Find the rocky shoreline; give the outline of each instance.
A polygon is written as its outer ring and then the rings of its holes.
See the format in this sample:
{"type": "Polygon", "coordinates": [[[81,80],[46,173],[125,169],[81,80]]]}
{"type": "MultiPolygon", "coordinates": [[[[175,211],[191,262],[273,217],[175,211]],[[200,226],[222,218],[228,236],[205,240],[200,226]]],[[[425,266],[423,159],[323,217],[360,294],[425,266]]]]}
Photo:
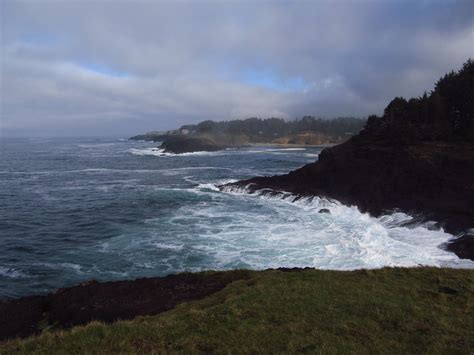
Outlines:
{"type": "Polygon", "coordinates": [[[363,137],[355,137],[345,143],[323,150],[318,161],[284,175],[267,177],[258,177],[221,186],[222,190],[235,188],[244,189],[251,193],[272,194],[279,191],[289,192],[299,196],[319,196],[337,200],[346,205],[357,205],[360,210],[377,217],[388,211],[402,210],[418,217],[417,222],[435,220],[447,231],[462,237],[448,244],[447,248],[462,258],[474,259],[474,239],[467,231],[474,226],[474,145],[454,143],[436,142],[402,145],[394,145],[387,142],[373,142],[363,137]]]}
{"type": "Polygon", "coordinates": [[[187,153],[204,151],[209,152],[217,151],[222,150],[227,146],[219,145],[208,139],[200,137],[177,136],[173,136],[165,139],[162,143],[159,148],[162,149],[166,153],[180,154],[187,153]]]}
{"type": "Polygon", "coordinates": [[[160,277],[100,283],[96,281],[85,282],[77,286],[59,289],[55,292],[47,295],[26,297],[12,300],[0,300],[0,341],[17,337],[26,337],[38,334],[47,329],[65,329],[80,325],[84,325],[93,321],[100,321],[108,323],[120,320],[128,320],[143,315],[155,315],[171,309],[184,302],[201,299],[222,289],[228,284],[234,281],[248,278],[248,271],[236,271],[226,272],[186,273],[160,277]]]}
{"type": "Polygon", "coordinates": [[[378,216],[388,211],[401,210],[419,217],[419,221],[435,220],[447,231],[459,237],[445,247],[454,252],[461,258],[474,259],[474,178],[474,88],[472,84],[474,77],[474,61],[468,60],[460,71],[447,74],[436,83],[434,91],[430,95],[408,100],[397,97],[387,106],[382,117],[370,116],[364,129],[346,142],[322,151],[318,161],[284,175],[267,177],[258,177],[222,186],[221,190],[237,188],[252,192],[275,194],[279,191],[289,192],[299,196],[318,196],[335,199],[346,205],[357,205],[360,210],[378,216]]]}
{"type": "MultiPolygon", "coordinates": [[[[248,280],[254,272],[249,270],[230,270],[228,271],[210,271],[198,273],[191,273],[171,274],[167,276],[108,282],[87,281],[73,287],[61,288],[47,295],[31,296],[14,299],[0,300],[0,342],[5,340],[19,337],[23,338],[39,334],[46,330],[57,330],[66,329],[96,321],[111,323],[121,320],[130,320],[140,316],[152,316],[168,311],[183,303],[202,299],[225,288],[228,284],[240,280],[248,280]]],[[[312,269],[308,268],[282,268],[276,269],[282,272],[297,272],[312,269]]]]}
{"type": "MultiPolygon", "coordinates": [[[[198,314],[207,328],[222,320],[228,325],[227,320],[236,317],[239,325],[246,321],[250,324],[255,324],[251,317],[264,317],[274,321],[277,316],[288,315],[297,321],[302,318],[301,311],[305,307],[318,315],[328,309],[324,302],[339,309],[342,314],[338,316],[361,319],[357,312],[368,312],[375,302],[387,302],[387,297],[394,299],[388,302],[387,307],[394,306],[396,315],[383,313],[381,322],[392,322],[400,316],[400,309],[396,302],[401,298],[413,307],[417,304],[427,309],[427,313],[433,317],[432,303],[426,303],[427,298],[435,302],[441,302],[465,314],[471,291],[469,285],[473,270],[457,270],[438,268],[386,268],[374,270],[335,271],[306,268],[280,268],[259,271],[243,270],[176,274],[163,277],[101,283],[94,281],[85,282],[77,286],[58,290],[51,294],[4,301],[0,301],[0,344],[7,353],[19,351],[24,345],[44,339],[48,353],[64,337],[79,333],[81,344],[87,337],[88,329],[110,329],[98,333],[99,339],[106,337],[110,341],[123,341],[123,333],[115,340],[113,322],[124,320],[131,320],[117,325],[121,329],[127,327],[136,334],[131,336],[135,348],[137,337],[153,343],[150,334],[157,335],[169,325],[175,335],[176,323],[168,324],[166,314],[162,318],[152,317],[140,319],[135,317],[156,315],[173,309],[181,304],[190,317],[186,317],[178,324],[185,335],[202,337],[202,333],[192,323],[198,314]],[[205,298],[207,306],[203,307],[183,304],[205,298]],[[95,320],[106,324],[94,324],[68,332],[60,331],[87,324],[95,320]],[[349,306],[354,310],[354,300],[358,311],[354,313],[343,311],[349,306]],[[17,339],[36,335],[41,336],[24,341],[17,339]],[[269,313],[268,308],[279,307],[277,313],[269,313]],[[410,290],[408,299],[404,296],[407,286],[410,290]],[[307,299],[301,299],[301,290],[307,299]],[[315,311],[314,306],[323,308],[315,311]]],[[[327,312],[325,323],[333,324],[335,313],[327,312]]],[[[271,326],[285,329],[283,323],[275,324],[271,326]]],[[[411,318],[418,322],[420,318],[411,313],[411,318]]],[[[77,344],[73,344],[73,352],[78,352],[77,344]]],[[[452,321],[459,318],[451,316],[447,320],[452,321]]],[[[405,323],[407,315],[401,314],[405,323]]],[[[86,346],[86,352],[92,350],[86,346]]]]}

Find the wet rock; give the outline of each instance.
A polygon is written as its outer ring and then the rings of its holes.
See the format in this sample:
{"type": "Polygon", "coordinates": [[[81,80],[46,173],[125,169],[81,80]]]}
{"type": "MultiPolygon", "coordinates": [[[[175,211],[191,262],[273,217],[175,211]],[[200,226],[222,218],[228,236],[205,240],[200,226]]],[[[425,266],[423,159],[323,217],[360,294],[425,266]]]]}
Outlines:
{"type": "Polygon", "coordinates": [[[330,210],[326,208],[323,208],[319,210],[318,213],[323,213],[330,214],[330,210]]]}
{"type": "Polygon", "coordinates": [[[447,243],[446,249],[453,252],[460,258],[465,259],[469,259],[474,260],[474,235],[470,234],[466,234],[458,238],[447,243]]]}

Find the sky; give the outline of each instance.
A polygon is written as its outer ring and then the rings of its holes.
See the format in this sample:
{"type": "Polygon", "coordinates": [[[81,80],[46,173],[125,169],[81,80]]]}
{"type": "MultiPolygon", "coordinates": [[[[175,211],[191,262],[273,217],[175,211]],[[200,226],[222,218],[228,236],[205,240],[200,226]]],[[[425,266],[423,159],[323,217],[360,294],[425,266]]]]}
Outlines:
{"type": "Polygon", "coordinates": [[[342,116],[365,117],[370,114],[380,114],[394,96],[410,97],[429,92],[438,78],[447,72],[458,69],[469,57],[474,58],[474,2],[470,0],[381,0],[281,1],[261,0],[183,1],[42,0],[20,1],[0,0],[0,80],[0,136],[78,136],[131,135],[153,130],[166,130],[208,119],[225,120],[252,117],[278,117],[289,119],[309,115],[327,118],[342,116]]]}

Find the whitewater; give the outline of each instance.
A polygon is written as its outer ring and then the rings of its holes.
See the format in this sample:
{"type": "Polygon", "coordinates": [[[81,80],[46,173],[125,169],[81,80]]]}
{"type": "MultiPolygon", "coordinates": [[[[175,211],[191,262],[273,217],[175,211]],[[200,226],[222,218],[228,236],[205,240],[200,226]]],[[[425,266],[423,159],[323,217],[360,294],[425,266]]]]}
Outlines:
{"type": "Polygon", "coordinates": [[[321,269],[347,270],[393,266],[422,266],[474,268],[474,262],[460,259],[454,254],[444,250],[441,246],[453,237],[433,222],[417,223],[417,218],[394,210],[378,218],[361,213],[356,206],[345,206],[337,202],[316,197],[296,198],[290,194],[267,196],[234,189],[219,190],[218,186],[227,182],[263,175],[282,174],[316,160],[321,148],[252,147],[214,152],[200,152],[178,155],[164,153],[155,143],[130,141],[117,138],[82,138],[38,139],[5,139],[1,140],[0,178],[0,299],[44,293],[92,279],[103,281],[165,275],[184,271],[219,270],[242,268],[260,269],[284,267],[313,267],[321,269]],[[318,213],[321,208],[329,208],[330,214],[318,213]]]}

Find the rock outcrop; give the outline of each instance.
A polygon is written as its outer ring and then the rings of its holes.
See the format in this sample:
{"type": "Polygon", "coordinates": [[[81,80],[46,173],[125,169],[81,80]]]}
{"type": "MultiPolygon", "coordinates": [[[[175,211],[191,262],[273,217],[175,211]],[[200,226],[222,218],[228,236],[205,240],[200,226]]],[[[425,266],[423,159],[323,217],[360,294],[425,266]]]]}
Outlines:
{"type": "Polygon", "coordinates": [[[121,281],[100,283],[95,281],[86,282],[74,287],[59,289],[54,293],[43,296],[26,297],[21,299],[0,301],[0,341],[10,338],[19,337],[25,337],[41,333],[46,328],[63,329],[85,324],[95,320],[104,322],[131,319],[141,315],[155,315],[169,310],[182,303],[203,298],[222,289],[228,284],[236,280],[248,278],[248,272],[244,271],[227,272],[200,274],[180,274],[163,277],[147,278],[128,281],[121,281]]]}
{"type": "MultiPolygon", "coordinates": [[[[246,188],[250,192],[270,189],[290,192],[299,195],[316,195],[336,199],[345,204],[356,205],[362,210],[377,216],[388,210],[399,209],[432,220],[439,221],[446,230],[456,234],[465,232],[474,227],[474,89],[474,62],[469,60],[459,72],[449,74],[439,81],[431,95],[407,101],[401,98],[394,99],[387,107],[382,117],[371,116],[361,133],[340,145],[325,149],[321,153],[318,161],[281,176],[259,177],[227,185],[246,188]]],[[[453,251],[460,257],[474,259],[474,238],[467,235],[449,244],[447,248],[453,251]]]]}
{"type": "Polygon", "coordinates": [[[378,215],[387,210],[398,209],[417,214],[422,213],[428,218],[444,222],[444,226],[453,231],[458,232],[470,227],[474,226],[474,144],[434,142],[395,146],[386,142],[375,143],[361,137],[356,137],[343,144],[325,149],[321,152],[318,161],[284,175],[269,177],[259,177],[230,184],[232,186],[244,187],[250,192],[265,189],[291,192],[297,195],[316,195],[336,199],[348,205],[356,205],[363,211],[378,215]]]}

